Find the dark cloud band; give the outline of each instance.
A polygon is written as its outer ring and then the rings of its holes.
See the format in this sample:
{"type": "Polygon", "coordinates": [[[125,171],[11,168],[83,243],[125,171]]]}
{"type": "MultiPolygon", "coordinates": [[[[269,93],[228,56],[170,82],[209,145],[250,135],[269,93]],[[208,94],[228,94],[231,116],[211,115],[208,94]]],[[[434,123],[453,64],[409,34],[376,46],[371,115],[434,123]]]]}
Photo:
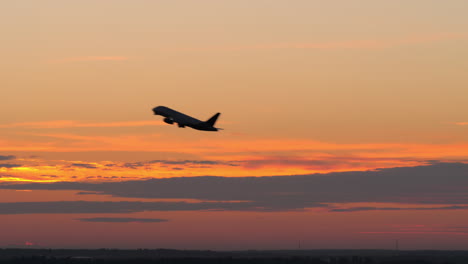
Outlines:
{"type": "Polygon", "coordinates": [[[203,202],[197,203],[175,202],[138,202],[122,201],[118,202],[78,201],[58,201],[56,202],[22,202],[0,203],[0,215],[27,214],[86,214],[109,213],[130,213],[150,211],[270,211],[275,209],[273,208],[262,207],[260,204],[252,202],[241,202],[237,203],[227,202],[203,202]]]}
{"type": "MultiPolygon", "coordinates": [[[[386,203],[432,205],[422,207],[444,207],[455,210],[466,209],[468,202],[468,164],[458,163],[435,163],[428,166],[409,167],[385,169],[375,171],[353,172],[288,176],[262,177],[191,177],[156,179],[139,181],[92,183],[74,182],[63,182],[44,184],[35,183],[31,184],[0,185],[0,189],[6,189],[79,190],[82,195],[93,194],[110,195],[116,197],[170,199],[198,199],[212,202],[189,204],[181,203],[133,204],[129,206],[122,202],[119,206],[110,203],[108,207],[100,207],[95,212],[131,212],[145,210],[159,211],[172,210],[241,210],[274,211],[302,210],[307,208],[326,207],[330,204],[343,203],[386,203]]],[[[397,210],[399,208],[361,208],[329,208],[335,211],[397,210]]],[[[82,207],[78,212],[86,212],[82,207]]],[[[74,204],[74,208],[78,208],[78,204],[74,204]]]]}
{"type": "Polygon", "coordinates": [[[23,165],[17,164],[0,164],[0,168],[15,168],[20,167],[23,165]]]}
{"type": "Polygon", "coordinates": [[[5,155],[0,155],[0,161],[8,160],[12,160],[16,159],[16,156],[11,155],[3,156],[5,155]]]}

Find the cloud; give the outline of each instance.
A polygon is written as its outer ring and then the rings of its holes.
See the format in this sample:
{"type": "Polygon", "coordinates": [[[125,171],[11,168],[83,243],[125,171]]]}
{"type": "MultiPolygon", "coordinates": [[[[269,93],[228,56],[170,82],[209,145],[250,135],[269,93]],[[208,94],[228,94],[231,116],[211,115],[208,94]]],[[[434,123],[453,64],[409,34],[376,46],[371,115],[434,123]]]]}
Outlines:
{"type": "Polygon", "coordinates": [[[187,160],[179,161],[161,160],[154,160],[152,161],[147,162],[150,163],[158,163],[174,165],[174,164],[177,165],[196,164],[211,165],[215,165],[224,164],[224,162],[208,160],[187,160]]]}
{"type": "Polygon", "coordinates": [[[41,174],[43,175],[39,175],[43,177],[53,178],[57,178],[60,176],[47,174],[41,174]]]}
{"type": "Polygon", "coordinates": [[[86,168],[93,169],[97,168],[97,166],[93,164],[83,163],[74,163],[69,166],[75,167],[86,168]]]}
{"type": "Polygon", "coordinates": [[[393,38],[368,39],[354,40],[311,42],[295,42],[273,43],[264,44],[242,45],[215,45],[204,47],[181,48],[177,50],[188,51],[227,51],[250,50],[261,50],[284,49],[306,49],[329,50],[358,49],[379,49],[421,44],[462,39],[466,39],[468,35],[467,33],[434,33],[430,34],[417,34],[393,38]]]}
{"type": "MultiPolygon", "coordinates": [[[[182,157],[188,160],[207,160],[214,159],[227,163],[222,165],[189,164],[177,167],[196,168],[191,171],[190,176],[212,175],[221,176],[256,176],[300,174],[346,171],[361,171],[381,168],[426,165],[428,160],[460,161],[468,159],[468,144],[461,143],[451,144],[399,144],[395,143],[365,144],[350,144],[319,142],[308,140],[267,140],[235,139],[231,140],[208,138],[194,141],[186,139],[173,140],[166,138],[162,138],[160,134],[150,133],[146,134],[90,135],[55,132],[41,133],[33,133],[29,131],[22,134],[28,136],[26,141],[20,140],[10,140],[0,141],[0,151],[76,152],[103,151],[117,153],[139,152],[144,153],[154,152],[157,157],[182,157]],[[36,140],[41,137],[47,140],[36,140]]],[[[150,168],[155,175],[174,176],[183,176],[184,174],[156,164],[150,168]]],[[[146,161],[139,163],[133,163],[133,168],[146,167],[146,161]]],[[[123,172],[125,167],[115,167],[123,173],[130,175],[129,171],[123,172]]],[[[141,177],[148,176],[148,172],[141,171],[141,177]]],[[[56,171],[48,171],[47,173],[61,175],[56,171]]],[[[23,174],[19,177],[26,177],[33,174],[23,174]]],[[[69,178],[63,171],[63,179],[69,178]]],[[[123,162],[116,165],[122,166],[123,162]]],[[[79,179],[85,178],[80,175],[79,179]]],[[[61,166],[55,169],[60,170],[61,166]]],[[[101,165],[98,169],[103,169],[101,165]]]]}
{"type": "Polygon", "coordinates": [[[52,63],[61,63],[80,62],[93,62],[108,61],[112,62],[112,61],[116,62],[117,61],[125,61],[129,60],[129,57],[123,56],[82,56],[80,57],[71,57],[57,60],[49,61],[52,63]]]}
{"type": "Polygon", "coordinates": [[[334,212],[349,212],[370,211],[390,211],[411,210],[464,210],[468,209],[468,205],[464,206],[455,205],[453,206],[431,207],[406,207],[402,208],[396,207],[361,207],[339,208],[334,208],[329,210],[329,211],[334,212]]]}
{"type": "MultiPolygon", "coordinates": [[[[97,201],[54,201],[50,202],[10,202],[0,203],[0,215],[27,214],[85,214],[108,213],[130,213],[150,211],[272,211],[276,208],[266,208],[255,202],[201,202],[197,203],[177,202],[143,202],[125,201],[113,202],[107,201],[103,202],[97,201]]],[[[316,207],[324,207],[317,204],[316,207]]]]}
{"type": "Polygon", "coordinates": [[[135,168],[147,166],[152,164],[173,165],[186,165],[186,167],[200,167],[200,165],[218,165],[237,166],[241,166],[232,162],[220,161],[210,160],[150,160],[152,161],[137,162],[133,162],[125,163],[121,166],[128,168],[135,168]]]}
{"type": "MultiPolygon", "coordinates": [[[[414,206],[416,210],[431,210],[425,208],[432,207],[438,210],[466,210],[468,203],[468,176],[468,164],[458,163],[435,163],[427,166],[407,167],[378,170],[289,176],[257,177],[186,177],[155,179],[140,181],[88,183],[84,182],[60,182],[43,184],[39,183],[0,185],[0,189],[57,190],[76,190],[89,193],[125,198],[184,199],[196,199],[208,202],[191,204],[181,203],[135,204],[98,204],[95,212],[133,212],[133,210],[233,210],[277,211],[302,210],[309,208],[326,208],[336,212],[376,210],[407,210],[403,209],[382,207],[368,207],[346,208],[334,206],[333,204],[354,203],[389,203],[414,206]]],[[[80,212],[87,212],[97,204],[90,204],[82,208],[80,212]]],[[[63,210],[77,206],[80,204],[67,204],[63,210]]],[[[11,208],[25,208],[26,204],[22,204],[11,208]]],[[[41,208],[42,204],[35,204],[31,208],[41,208]]],[[[62,208],[59,203],[51,208],[62,208]]]]}
{"type": "Polygon", "coordinates": [[[23,165],[15,164],[0,164],[0,168],[15,168],[20,167],[23,165]]]}
{"type": "Polygon", "coordinates": [[[391,158],[358,157],[348,156],[333,156],[312,158],[290,157],[278,156],[280,157],[266,157],[262,159],[255,159],[239,161],[237,162],[246,168],[252,169],[256,169],[268,167],[278,167],[301,168],[312,170],[320,170],[324,171],[329,170],[336,170],[343,169],[348,171],[353,169],[358,170],[363,167],[364,164],[368,163],[378,164],[385,168],[388,163],[401,162],[406,162],[410,163],[412,162],[421,163],[411,159],[399,158],[401,159],[391,158]]]}
{"type": "Polygon", "coordinates": [[[163,125],[162,121],[153,120],[133,121],[109,122],[86,122],[70,120],[56,120],[54,121],[30,122],[15,123],[0,125],[0,128],[25,128],[44,129],[75,128],[97,128],[120,127],[131,127],[154,126],[163,125]]]}
{"type": "Polygon", "coordinates": [[[466,230],[468,233],[468,226],[450,226],[452,227],[448,227],[454,230],[466,230]]]}
{"type": "Polygon", "coordinates": [[[94,218],[83,218],[75,219],[84,222],[95,222],[114,223],[156,223],[165,222],[169,221],[166,219],[146,218],[121,218],[101,217],[98,217],[94,218]]]}
{"type": "Polygon", "coordinates": [[[463,235],[467,235],[468,233],[468,232],[464,232],[444,231],[374,231],[372,232],[358,232],[361,234],[402,234],[400,235],[409,234],[444,234],[463,235]]]}
{"type": "Polygon", "coordinates": [[[0,159],[1,161],[8,160],[12,160],[16,159],[16,156],[10,155],[4,156],[0,155],[0,159]]]}

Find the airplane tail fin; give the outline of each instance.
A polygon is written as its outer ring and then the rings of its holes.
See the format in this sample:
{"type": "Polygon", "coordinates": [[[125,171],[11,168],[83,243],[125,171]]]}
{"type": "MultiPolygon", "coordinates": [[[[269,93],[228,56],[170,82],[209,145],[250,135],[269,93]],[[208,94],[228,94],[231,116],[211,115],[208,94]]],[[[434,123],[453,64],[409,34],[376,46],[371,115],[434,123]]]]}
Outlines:
{"type": "Polygon", "coordinates": [[[221,113],[217,113],[205,122],[206,123],[209,125],[214,127],[215,124],[220,114],[221,113]]]}

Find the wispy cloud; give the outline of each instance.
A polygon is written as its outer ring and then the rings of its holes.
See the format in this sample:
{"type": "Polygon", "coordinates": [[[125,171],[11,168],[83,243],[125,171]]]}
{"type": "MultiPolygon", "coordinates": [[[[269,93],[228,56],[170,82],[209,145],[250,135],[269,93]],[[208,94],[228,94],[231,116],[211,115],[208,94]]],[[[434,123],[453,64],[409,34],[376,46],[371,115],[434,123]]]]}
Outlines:
{"type": "MultiPolygon", "coordinates": [[[[328,160],[332,158],[348,156],[352,155],[356,158],[402,159],[406,158],[416,160],[426,160],[430,159],[443,160],[445,154],[449,153],[448,157],[468,157],[468,144],[461,143],[453,144],[421,144],[399,143],[367,143],[363,144],[324,142],[309,140],[275,139],[239,139],[201,138],[197,141],[184,139],[173,140],[169,137],[162,138],[154,133],[144,134],[95,135],[46,131],[46,133],[28,131],[28,135],[35,138],[21,140],[13,138],[4,139],[0,138],[0,151],[9,151],[42,150],[66,152],[67,151],[146,151],[152,149],[162,152],[181,152],[205,156],[205,159],[250,160],[259,159],[259,152],[264,160],[275,156],[284,159],[294,154],[297,158],[318,159],[328,160]],[[37,137],[50,138],[45,142],[37,141],[37,137]]],[[[157,119],[149,121],[103,122],[58,121],[18,123],[0,125],[0,128],[64,128],[87,127],[127,127],[167,125],[157,119]]]]}
{"type": "Polygon", "coordinates": [[[16,156],[11,155],[7,155],[5,156],[0,155],[0,160],[4,161],[7,160],[11,160],[16,159],[16,156]]]}
{"type": "Polygon", "coordinates": [[[350,212],[371,211],[393,211],[410,210],[414,210],[418,211],[423,210],[466,210],[468,209],[468,205],[454,205],[452,206],[428,207],[361,207],[339,208],[334,208],[329,210],[332,212],[350,212]]]}
{"type": "Polygon", "coordinates": [[[90,176],[102,176],[101,179],[115,179],[111,177],[139,179],[187,176],[228,176],[232,177],[292,175],[352,171],[364,171],[387,168],[429,165],[434,160],[442,162],[464,162],[468,160],[468,144],[392,144],[354,144],[321,142],[306,140],[244,140],[201,139],[196,141],[187,139],[171,140],[170,135],[163,137],[159,134],[139,134],[95,135],[66,133],[58,131],[44,133],[37,131],[24,131],[21,140],[0,140],[0,151],[23,151],[28,150],[46,152],[73,152],[110,151],[128,156],[127,152],[139,152],[138,156],[150,158],[147,160],[138,160],[130,162],[120,161],[98,161],[87,167],[74,166],[71,164],[88,164],[92,159],[85,161],[79,159],[63,160],[58,153],[55,160],[33,159],[20,159],[25,170],[12,172],[14,177],[32,180],[43,180],[42,175],[57,175],[56,181],[82,181],[90,180],[90,176]],[[76,173],[72,180],[70,173],[73,169],[76,173]],[[153,154],[157,158],[168,157],[167,159],[151,159],[153,154]],[[44,137],[48,140],[37,140],[37,137],[44,137]]]}
{"type": "Polygon", "coordinates": [[[455,124],[460,126],[464,126],[468,125],[468,122],[456,122],[455,124]]]}
{"type": "Polygon", "coordinates": [[[400,235],[409,234],[417,234],[421,235],[428,234],[435,235],[433,234],[438,234],[451,235],[449,234],[456,235],[468,235],[468,232],[462,232],[444,231],[372,231],[368,232],[360,232],[358,233],[365,234],[402,234],[400,235]]]}
{"type": "Polygon", "coordinates": [[[0,215],[25,214],[86,214],[109,213],[132,213],[150,211],[204,211],[208,210],[213,211],[263,211],[258,207],[256,203],[250,202],[241,202],[237,203],[225,202],[201,202],[197,203],[177,202],[147,202],[125,201],[114,202],[106,201],[53,201],[51,202],[12,202],[0,203],[0,215]]]}
{"type": "Polygon", "coordinates": [[[235,45],[217,45],[202,47],[187,47],[178,49],[179,50],[192,51],[225,51],[248,50],[261,50],[284,49],[306,49],[329,50],[356,49],[379,49],[396,47],[401,46],[413,45],[453,40],[464,39],[468,38],[468,33],[431,33],[427,34],[417,34],[393,38],[366,39],[354,40],[311,42],[287,42],[279,43],[235,45]]]}
{"type": "Polygon", "coordinates": [[[165,222],[169,221],[166,219],[146,218],[122,218],[102,217],[97,217],[95,218],[83,218],[75,219],[84,222],[93,222],[114,223],[155,223],[165,222]]]}
{"type": "Polygon", "coordinates": [[[15,164],[0,164],[0,168],[15,168],[20,167],[23,165],[15,164]]]}
{"type": "Polygon", "coordinates": [[[95,169],[98,167],[94,164],[84,163],[74,163],[69,166],[83,168],[95,169]]]}
{"type": "Polygon", "coordinates": [[[208,160],[150,160],[152,161],[124,163],[123,165],[111,164],[111,166],[121,166],[127,168],[136,168],[150,166],[154,164],[159,164],[160,166],[171,165],[183,165],[188,168],[192,168],[196,167],[200,168],[212,168],[212,166],[220,165],[227,166],[231,166],[233,167],[240,166],[237,161],[228,162],[224,161],[208,160]]]}
{"type": "Polygon", "coordinates": [[[123,56],[82,56],[80,57],[71,57],[60,59],[49,61],[52,63],[61,63],[82,62],[93,62],[108,61],[112,62],[112,61],[116,62],[117,61],[125,61],[129,60],[129,57],[123,56]]]}
{"type": "Polygon", "coordinates": [[[32,128],[39,129],[62,128],[95,128],[118,127],[131,127],[154,126],[162,125],[165,124],[161,121],[154,120],[132,121],[110,122],[88,122],[69,120],[54,120],[56,121],[27,122],[7,124],[0,125],[0,128],[32,128]]]}
{"type": "Polygon", "coordinates": [[[302,157],[291,157],[285,156],[267,157],[263,157],[255,159],[248,159],[237,162],[245,168],[252,169],[258,169],[271,167],[284,168],[304,168],[313,171],[320,170],[324,172],[329,171],[334,171],[367,170],[369,164],[374,164],[378,168],[383,168],[403,166],[411,166],[427,164],[426,162],[406,158],[384,157],[367,157],[351,156],[330,155],[326,156],[320,156],[308,158],[302,157]]]}

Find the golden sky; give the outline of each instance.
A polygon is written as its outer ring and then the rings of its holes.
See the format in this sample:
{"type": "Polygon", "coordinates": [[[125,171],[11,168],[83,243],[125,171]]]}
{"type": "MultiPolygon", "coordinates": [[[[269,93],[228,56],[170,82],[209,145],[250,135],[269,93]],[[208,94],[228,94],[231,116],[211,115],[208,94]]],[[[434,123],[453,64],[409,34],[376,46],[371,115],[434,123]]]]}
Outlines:
{"type": "MultiPolygon", "coordinates": [[[[0,9],[0,64],[2,97],[0,123],[0,209],[19,202],[79,201],[85,199],[96,201],[127,201],[145,198],[118,194],[85,196],[71,192],[88,191],[83,189],[38,189],[22,192],[2,188],[7,185],[31,182],[35,186],[41,182],[122,183],[135,180],[146,181],[156,178],[211,176],[246,178],[253,176],[310,175],[315,173],[364,172],[379,170],[392,175],[397,167],[431,168],[440,164],[464,164],[468,157],[468,30],[468,2],[463,0],[322,1],[310,0],[280,1],[150,0],[120,0],[40,1],[27,0],[3,2],[0,9]],[[209,133],[164,124],[150,109],[162,104],[204,121],[217,112],[222,112],[218,125],[224,131],[209,133]]],[[[82,211],[64,212],[0,211],[0,223],[9,223],[15,232],[23,225],[37,223],[45,228],[54,228],[47,222],[65,221],[61,228],[83,230],[83,236],[75,244],[62,237],[29,231],[8,233],[5,244],[17,245],[29,242],[49,247],[154,247],[242,249],[242,245],[252,248],[289,248],[289,242],[270,243],[272,238],[282,241],[304,240],[310,248],[388,247],[389,237],[401,232],[386,219],[395,216],[399,226],[417,226],[408,240],[408,248],[460,249],[466,241],[466,233],[455,232],[466,209],[451,206],[468,204],[463,198],[464,189],[456,200],[432,202],[432,207],[451,215],[439,224],[421,205],[420,199],[411,200],[411,209],[400,210],[409,201],[363,199],[355,207],[350,200],[339,201],[346,208],[374,208],[375,212],[357,210],[335,213],[331,201],[325,201],[329,209],[306,208],[300,212],[290,208],[273,212],[254,212],[249,209],[210,211],[166,211],[154,210],[133,212],[134,218],[170,219],[166,222],[142,223],[117,223],[75,220],[94,217],[113,217],[116,212],[82,215],[82,211]],[[118,238],[129,242],[114,244],[115,239],[89,239],[96,226],[104,227],[102,235],[116,228],[123,230],[118,238]],[[242,230],[255,230],[257,239],[249,244],[247,234],[228,231],[230,224],[242,230]],[[153,235],[173,238],[153,244],[142,231],[154,227],[153,235]],[[292,227],[309,225],[329,227],[303,233],[292,227]],[[211,234],[201,243],[195,242],[198,234],[205,231],[211,234]],[[291,230],[277,231],[283,220],[291,224],[291,230]],[[313,235],[323,236],[323,246],[313,241],[313,235]],[[425,243],[427,236],[442,242],[431,245],[425,243]],[[349,224],[339,228],[344,217],[349,224]],[[366,206],[379,200],[382,205],[366,206]]],[[[187,196],[170,199],[197,199],[187,196]]],[[[128,211],[118,217],[129,217],[128,211]]]]}

